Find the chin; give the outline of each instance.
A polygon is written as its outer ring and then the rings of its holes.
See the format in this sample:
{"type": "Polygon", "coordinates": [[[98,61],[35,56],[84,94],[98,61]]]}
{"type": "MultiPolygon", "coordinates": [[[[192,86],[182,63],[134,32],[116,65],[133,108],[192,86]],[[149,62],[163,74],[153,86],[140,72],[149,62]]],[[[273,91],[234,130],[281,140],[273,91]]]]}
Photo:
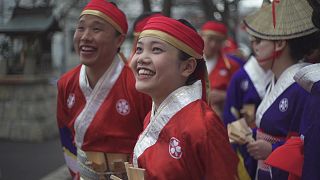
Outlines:
{"type": "Polygon", "coordinates": [[[135,85],[135,87],[137,90],[138,91],[142,93],[150,95],[151,90],[149,89],[151,89],[150,86],[146,85],[145,83],[139,82],[137,81],[135,85]]]}
{"type": "Polygon", "coordinates": [[[86,65],[86,66],[90,66],[95,63],[94,62],[92,59],[88,59],[80,58],[80,63],[86,65]]]}

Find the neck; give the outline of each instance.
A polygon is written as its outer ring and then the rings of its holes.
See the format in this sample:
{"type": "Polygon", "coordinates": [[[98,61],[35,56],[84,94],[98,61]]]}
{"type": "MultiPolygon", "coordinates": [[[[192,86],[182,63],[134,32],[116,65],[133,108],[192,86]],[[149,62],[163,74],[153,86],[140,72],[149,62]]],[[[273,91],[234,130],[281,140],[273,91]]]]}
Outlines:
{"type": "Polygon", "coordinates": [[[283,51],[282,55],[278,58],[274,60],[274,63],[272,69],[271,69],[275,76],[276,80],[278,80],[282,73],[289,67],[295,64],[296,63],[294,59],[289,55],[288,51],[283,51]]]}
{"type": "Polygon", "coordinates": [[[104,65],[98,64],[94,66],[86,66],[86,73],[89,83],[90,87],[93,89],[99,80],[103,75],[109,68],[111,65],[113,61],[114,57],[111,59],[105,59],[104,63],[105,61],[106,63],[104,65]]]}
{"type": "Polygon", "coordinates": [[[156,97],[158,98],[153,97],[152,99],[154,103],[154,107],[155,111],[156,112],[161,104],[165,99],[167,97],[161,97],[163,98],[156,97]]]}
{"type": "Polygon", "coordinates": [[[154,92],[151,96],[155,106],[155,109],[158,110],[158,109],[165,99],[169,98],[167,97],[169,96],[175,91],[181,87],[186,85],[184,84],[186,83],[181,83],[174,87],[170,88],[167,87],[166,90],[168,90],[164,93],[160,94],[154,94],[154,92]]]}

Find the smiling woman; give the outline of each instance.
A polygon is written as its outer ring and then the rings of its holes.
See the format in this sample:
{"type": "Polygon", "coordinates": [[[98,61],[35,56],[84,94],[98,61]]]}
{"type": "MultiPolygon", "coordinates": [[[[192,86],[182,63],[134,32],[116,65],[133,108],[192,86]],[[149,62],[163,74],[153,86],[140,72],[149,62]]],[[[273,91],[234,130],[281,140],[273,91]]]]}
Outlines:
{"type": "Polygon", "coordinates": [[[177,20],[166,17],[154,17],[149,20],[140,35],[135,53],[132,59],[131,64],[136,80],[136,88],[152,97],[153,103],[152,109],[145,119],[144,130],[140,136],[134,148],[133,163],[135,167],[139,167],[146,170],[146,179],[188,179],[221,179],[230,180],[236,177],[237,158],[232,150],[227,137],[226,131],[217,115],[212,110],[206,101],[206,79],[207,75],[206,68],[202,55],[204,44],[202,39],[192,27],[189,23],[184,20],[177,20]]]}

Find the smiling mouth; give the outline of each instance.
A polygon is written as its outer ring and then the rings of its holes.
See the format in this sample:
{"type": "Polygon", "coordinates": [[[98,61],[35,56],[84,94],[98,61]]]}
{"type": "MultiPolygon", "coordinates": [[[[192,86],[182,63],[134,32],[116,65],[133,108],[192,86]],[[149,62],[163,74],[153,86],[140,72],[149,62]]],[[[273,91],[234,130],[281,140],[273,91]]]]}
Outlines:
{"type": "Polygon", "coordinates": [[[156,73],[155,72],[145,68],[137,68],[137,72],[138,76],[145,77],[150,77],[155,75],[156,73]]]}
{"type": "Polygon", "coordinates": [[[80,51],[84,53],[91,53],[96,51],[98,49],[91,46],[87,46],[83,45],[81,46],[80,47],[80,51]]]}

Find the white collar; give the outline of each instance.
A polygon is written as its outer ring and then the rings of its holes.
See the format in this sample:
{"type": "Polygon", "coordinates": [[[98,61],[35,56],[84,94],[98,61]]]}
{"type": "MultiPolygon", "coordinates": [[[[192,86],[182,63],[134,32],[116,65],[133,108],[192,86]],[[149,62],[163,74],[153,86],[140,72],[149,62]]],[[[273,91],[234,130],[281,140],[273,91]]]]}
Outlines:
{"type": "Polygon", "coordinates": [[[277,82],[275,84],[275,77],[273,76],[272,80],[269,86],[266,94],[258,108],[256,114],[256,123],[257,127],[260,127],[260,125],[262,117],[267,110],[282,93],[291,85],[295,82],[293,78],[296,73],[297,72],[303,67],[307,66],[309,64],[307,63],[297,63],[287,68],[280,76],[277,82]]]}
{"type": "Polygon", "coordinates": [[[84,138],[86,132],[88,128],[95,116],[97,112],[112,88],[119,77],[125,64],[120,58],[119,56],[116,56],[108,69],[98,81],[96,85],[93,90],[88,86],[88,82],[86,78],[85,66],[83,64],[80,71],[79,85],[83,93],[86,98],[86,103],[84,108],[81,112],[76,119],[74,126],[75,132],[75,140],[77,147],[81,148],[84,138]]]}
{"type": "Polygon", "coordinates": [[[207,69],[207,72],[210,74],[213,70],[215,67],[217,63],[217,60],[218,56],[217,55],[213,57],[205,60],[207,69]]]}
{"type": "Polygon", "coordinates": [[[244,66],[244,68],[246,72],[248,75],[261,99],[264,97],[268,83],[270,83],[273,73],[269,70],[266,71],[262,68],[261,68],[256,59],[254,56],[251,56],[244,66]]]}
{"type": "MultiPolygon", "coordinates": [[[[202,85],[200,80],[189,86],[184,86],[177,89],[168,96],[160,105],[155,115],[151,115],[150,122],[146,128],[139,137],[134,149],[133,160],[134,167],[138,167],[138,163],[137,160],[140,155],[148,148],[156,143],[158,139],[160,133],[163,128],[169,121],[172,117],[184,107],[193,102],[199,99],[201,99],[202,95],[202,85]]],[[[154,112],[154,104],[153,104],[151,112],[154,112]]]]}

